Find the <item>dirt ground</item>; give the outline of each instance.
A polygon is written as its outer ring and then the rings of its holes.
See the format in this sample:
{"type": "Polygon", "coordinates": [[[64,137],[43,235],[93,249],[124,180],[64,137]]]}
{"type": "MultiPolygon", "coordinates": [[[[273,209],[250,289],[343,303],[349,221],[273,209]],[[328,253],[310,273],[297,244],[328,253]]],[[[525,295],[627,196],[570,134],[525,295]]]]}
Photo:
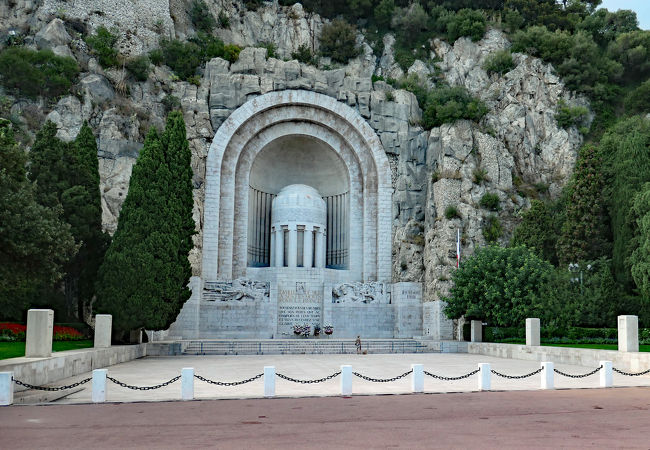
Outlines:
{"type": "Polygon", "coordinates": [[[82,404],[72,405],[14,406],[0,408],[0,448],[22,449],[129,448],[241,448],[323,449],[356,448],[572,448],[580,447],[603,448],[635,448],[650,449],[650,387],[635,388],[585,389],[545,391],[525,391],[361,396],[346,397],[210,400],[182,402],[82,404]]]}

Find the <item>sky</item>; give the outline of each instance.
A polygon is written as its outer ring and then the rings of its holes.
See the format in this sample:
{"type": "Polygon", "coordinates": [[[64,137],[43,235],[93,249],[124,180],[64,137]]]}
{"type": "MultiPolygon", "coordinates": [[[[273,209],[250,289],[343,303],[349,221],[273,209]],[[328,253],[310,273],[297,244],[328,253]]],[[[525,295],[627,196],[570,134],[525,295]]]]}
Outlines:
{"type": "Polygon", "coordinates": [[[600,7],[605,8],[611,11],[615,11],[621,9],[628,9],[636,11],[640,29],[650,30],[650,0],[603,0],[603,1],[600,7]]]}

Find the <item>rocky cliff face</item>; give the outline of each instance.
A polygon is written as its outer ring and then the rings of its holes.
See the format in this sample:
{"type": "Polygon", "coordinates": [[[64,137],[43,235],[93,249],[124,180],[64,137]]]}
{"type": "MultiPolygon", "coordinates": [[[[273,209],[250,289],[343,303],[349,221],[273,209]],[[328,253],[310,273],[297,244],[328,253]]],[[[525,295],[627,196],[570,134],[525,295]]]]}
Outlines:
{"type": "MultiPolygon", "coordinates": [[[[317,50],[322,18],[305,13],[299,4],[286,9],[270,2],[256,11],[247,11],[236,1],[208,1],[215,17],[222,8],[230,16],[230,30],[218,30],[223,40],[247,46],[234,65],[217,58],[207,63],[199,86],[175,80],[168,68],[157,67],[146,82],[129,81],[121,70],[103,70],[90,55],[77,29],[90,33],[100,25],[121,29],[120,49],[125,54],[136,55],[154,48],[160,34],[182,38],[193,33],[183,1],[133,2],[129,0],[88,2],[47,0],[40,2],[22,0],[0,7],[0,34],[12,29],[26,37],[27,44],[75,57],[83,71],[74,96],[63,97],[52,109],[38,103],[38,109],[58,125],[61,139],[73,139],[84,120],[88,120],[98,136],[104,226],[114,232],[120,208],[127,192],[130,173],[149,126],[163,127],[166,101],[176,96],[181,102],[193,155],[196,225],[201,230],[207,151],[216,130],[230,113],[251,98],[273,90],[306,89],[330,95],[358,110],[380,137],[391,164],[393,175],[393,281],[424,281],[426,300],[435,300],[448,291],[451,268],[455,266],[456,234],[460,229],[464,256],[486,243],[482,231],[488,216],[496,215],[505,230],[498,242],[507,243],[520,210],[529,206],[529,196],[540,190],[556,196],[572,171],[581,136],[576,129],[558,129],[554,116],[559,99],[583,104],[566,90],[550,66],[526,55],[514,54],[516,67],[502,76],[487,74],[481,67],[487,54],[510,46],[504,34],[492,29],[477,43],[461,37],[453,46],[439,40],[434,41],[436,64],[418,61],[408,70],[426,81],[434,70],[452,85],[463,85],[486,102],[490,111],[480,124],[463,120],[426,131],[419,125],[422,113],[413,94],[370,79],[372,74],[399,77],[404,73],[393,61],[391,36],[386,37],[384,54],[377,59],[359,37],[364,54],[344,67],[325,70],[285,59],[302,44],[317,50]],[[499,196],[499,211],[491,212],[480,206],[480,199],[487,192],[499,196]],[[263,42],[274,42],[279,59],[267,57],[265,49],[253,47],[263,42]],[[459,217],[445,217],[447,206],[455,206],[459,217]]],[[[197,234],[191,258],[195,274],[200,274],[201,233],[197,234]]],[[[35,106],[25,102],[14,102],[11,112],[20,114],[35,106]]]]}

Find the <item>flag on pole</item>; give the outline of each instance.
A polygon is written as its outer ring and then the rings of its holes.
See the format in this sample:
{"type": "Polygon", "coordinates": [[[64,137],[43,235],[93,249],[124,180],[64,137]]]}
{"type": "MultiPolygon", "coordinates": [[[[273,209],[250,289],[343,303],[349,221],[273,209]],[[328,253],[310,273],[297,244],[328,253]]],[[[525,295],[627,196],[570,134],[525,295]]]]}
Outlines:
{"type": "Polygon", "coordinates": [[[457,233],[456,253],[457,261],[457,268],[459,268],[460,260],[461,256],[460,251],[460,231],[458,228],[457,233]]]}

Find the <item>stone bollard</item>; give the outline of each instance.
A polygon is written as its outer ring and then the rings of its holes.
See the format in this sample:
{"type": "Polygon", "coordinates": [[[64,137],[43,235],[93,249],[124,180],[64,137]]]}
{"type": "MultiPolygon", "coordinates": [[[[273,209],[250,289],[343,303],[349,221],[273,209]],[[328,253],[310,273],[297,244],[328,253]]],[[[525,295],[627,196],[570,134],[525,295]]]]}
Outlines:
{"type": "Polygon", "coordinates": [[[341,396],[350,396],[352,393],[352,365],[341,365],[341,396]]]}
{"type": "Polygon", "coordinates": [[[14,391],[13,386],[13,372],[0,372],[0,406],[5,406],[13,404],[13,395],[14,391]]]}
{"type": "Polygon", "coordinates": [[[106,393],[107,369],[95,369],[92,373],[92,403],[101,403],[106,401],[106,393]]]}
{"type": "Polygon", "coordinates": [[[489,363],[479,363],[478,368],[480,369],[478,381],[478,390],[483,391],[487,391],[491,390],[491,368],[489,363]]]}
{"type": "Polygon", "coordinates": [[[526,346],[540,346],[540,319],[536,318],[527,318],[526,321],[526,346]]]}
{"type": "Polygon", "coordinates": [[[94,348],[109,348],[111,345],[112,323],[112,315],[108,314],[98,314],[95,318],[94,343],[94,348]]]}
{"type": "Polygon", "coordinates": [[[275,366],[264,366],[264,397],[275,397],[275,366]]]}
{"type": "Polygon", "coordinates": [[[478,320],[472,320],[471,323],[471,342],[482,342],[482,321],[478,320]]]}
{"type": "Polygon", "coordinates": [[[611,361],[599,361],[602,368],[599,375],[600,377],[600,387],[605,387],[605,388],[613,386],[613,365],[611,361]]]}
{"type": "Polygon", "coordinates": [[[424,372],[422,364],[412,364],[412,391],[415,393],[422,393],[424,390],[424,372]]]}
{"type": "Polygon", "coordinates": [[[541,362],[541,366],[543,369],[541,373],[541,389],[554,389],[554,362],[541,362]]]}
{"type": "Polygon", "coordinates": [[[618,350],[624,352],[639,352],[638,335],[638,317],[634,315],[622,315],[618,317],[618,350]]]}
{"type": "Polygon", "coordinates": [[[182,368],[181,373],[181,400],[194,400],[194,368],[182,368]]]}
{"type": "Polygon", "coordinates": [[[52,352],[53,328],[53,318],[54,314],[53,310],[47,309],[28,309],[26,338],[25,357],[50,357],[52,352]]]}

